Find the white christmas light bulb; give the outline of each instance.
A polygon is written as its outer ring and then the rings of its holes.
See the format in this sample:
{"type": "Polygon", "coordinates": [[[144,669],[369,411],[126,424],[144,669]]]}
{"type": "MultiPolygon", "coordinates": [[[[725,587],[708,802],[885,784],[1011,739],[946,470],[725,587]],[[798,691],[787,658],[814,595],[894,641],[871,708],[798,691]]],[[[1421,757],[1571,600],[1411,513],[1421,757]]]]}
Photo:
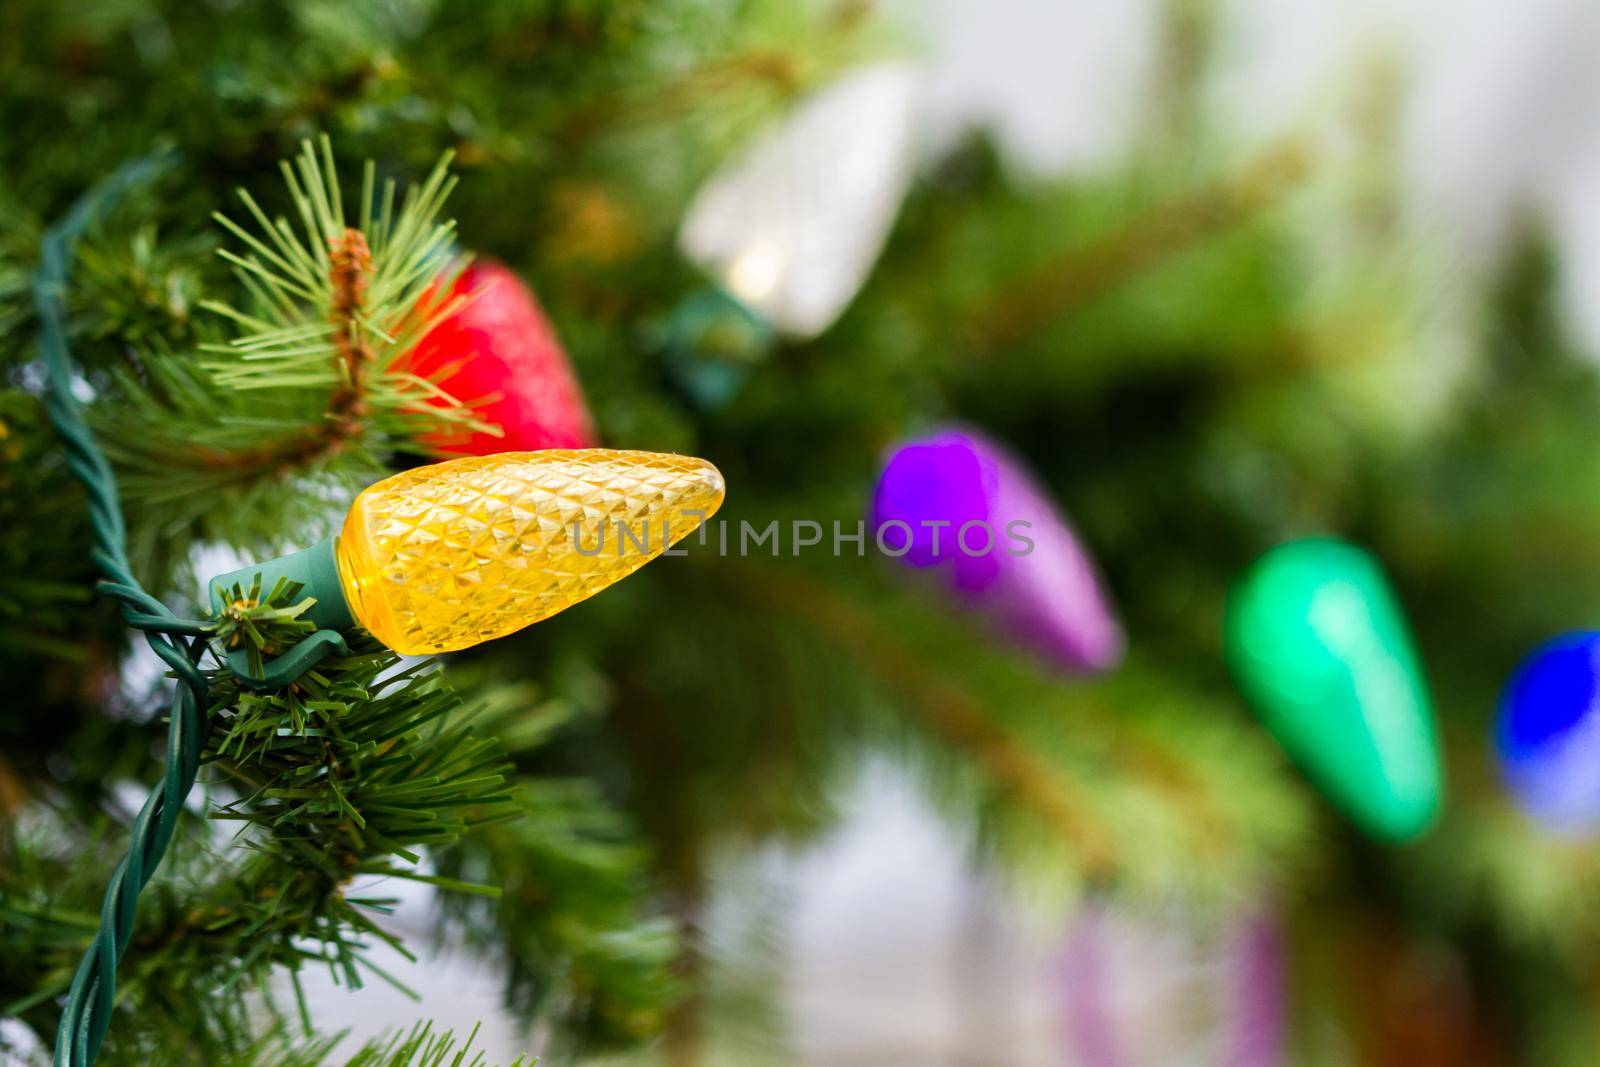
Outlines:
{"type": "Polygon", "coordinates": [[[679,244],[686,257],[709,271],[731,293],[781,333],[800,341],[817,335],[834,322],[862,286],[880,252],[910,182],[915,164],[915,109],[919,76],[911,65],[893,61],[856,69],[802,103],[781,123],[718,172],[696,196],[680,229],[679,244]]]}

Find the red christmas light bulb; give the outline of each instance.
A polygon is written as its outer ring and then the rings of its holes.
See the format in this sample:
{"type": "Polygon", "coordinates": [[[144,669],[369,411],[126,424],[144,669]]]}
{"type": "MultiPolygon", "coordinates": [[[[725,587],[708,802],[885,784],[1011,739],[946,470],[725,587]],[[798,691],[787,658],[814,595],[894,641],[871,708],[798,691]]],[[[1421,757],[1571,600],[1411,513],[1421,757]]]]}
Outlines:
{"type": "Polygon", "coordinates": [[[454,398],[470,407],[476,419],[502,429],[503,437],[481,432],[435,431],[424,436],[422,441],[444,452],[459,455],[488,455],[502,452],[589,448],[599,443],[578,382],[560,342],[532,291],[509,268],[495,261],[477,260],[461,272],[442,301],[468,296],[465,304],[433,327],[401,361],[400,368],[433,381],[454,398]]]}

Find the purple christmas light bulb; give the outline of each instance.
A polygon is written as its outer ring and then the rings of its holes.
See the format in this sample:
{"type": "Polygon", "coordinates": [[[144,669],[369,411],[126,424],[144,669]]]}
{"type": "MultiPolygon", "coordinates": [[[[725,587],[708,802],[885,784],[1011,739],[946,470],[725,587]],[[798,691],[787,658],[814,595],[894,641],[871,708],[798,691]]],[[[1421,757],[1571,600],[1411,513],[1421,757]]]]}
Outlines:
{"type": "Polygon", "coordinates": [[[882,549],[910,566],[934,570],[961,602],[991,618],[1004,633],[1058,665],[1075,672],[1108,670],[1121,660],[1125,641],[1091,562],[1068,523],[1021,464],[997,444],[970,430],[947,429],[898,445],[888,456],[876,487],[870,520],[882,549]]]}

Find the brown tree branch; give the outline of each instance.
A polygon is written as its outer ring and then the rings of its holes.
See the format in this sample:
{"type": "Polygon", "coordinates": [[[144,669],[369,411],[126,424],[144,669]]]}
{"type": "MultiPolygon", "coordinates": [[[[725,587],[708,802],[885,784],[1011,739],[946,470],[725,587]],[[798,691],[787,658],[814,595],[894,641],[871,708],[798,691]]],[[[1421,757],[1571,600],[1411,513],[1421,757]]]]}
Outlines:
{"type": "Polygon", "coordinates": [[[970,319],[970,333],[979,349],[999,349],[1018,343],[1067,314],[1092,302],[1136,275],[1162,263],[1204,239],[1236,226],[1274,203],[1306,177],[1311,169],[1310,153],[1297,141],[1275,147],[1225,179],[1149,212],[1130,225],[1070,251],[1026,277],[1007,286],[1002,295],[980,306],[970,319]]]}
{"type": "Polygon", "coordinates": [[[941,684],[912,652],[874,626],[854,606],[811,583],[792,580],[766,569],[757,576],[745,572],[737,585],[747,595],[753,592],[805,617],[819,630],[856,654],[878,677],[909,697],[908,704],[937,735],[974,757],[999,788],[1048,821],[1074,850],[1090,880],[1101,880],[1113,873],[1117,848],[1104,827],[1088,811],[1089,806],[1074,790],[1068,780],[1001,729],[975,700],[954,687],[941,684]]]}
{"type": "Polygon", "coordinates": [[[320,458],[336,454],[365,430],[369,413],[368,394],[371,371],[377,360],[360,321],[373,271],[372,254],[364,233],[349,227],[340,235],[329,239],[331,299],[330,320],[335,327],[333,339],[336,368],[341,380],[332,393],[320,422],[257,447],[229,450],[196,446],[191,454],[202,468],[215,471],[252,472],[270,470],[284,476],[320,458]]]}

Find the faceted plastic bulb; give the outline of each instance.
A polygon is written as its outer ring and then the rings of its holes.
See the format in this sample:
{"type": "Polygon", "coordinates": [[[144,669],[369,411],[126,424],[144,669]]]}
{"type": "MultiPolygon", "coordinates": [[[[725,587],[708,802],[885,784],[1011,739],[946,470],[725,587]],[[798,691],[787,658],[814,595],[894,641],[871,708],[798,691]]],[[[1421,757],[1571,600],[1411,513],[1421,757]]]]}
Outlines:
{"type": "Polygon", "coordinates": [[[585,599],[644,565],[694,530],[720,507],[725,493],[722,475],[711,463],[692,457],[644,452],[589,449],[507,453],[459,459],[406,471],[372,485],[355,499],[335,546],[336,567],[350,611],[375,637],[399,653],[417,655],[458,650],[520,630],[585,599]]]}

